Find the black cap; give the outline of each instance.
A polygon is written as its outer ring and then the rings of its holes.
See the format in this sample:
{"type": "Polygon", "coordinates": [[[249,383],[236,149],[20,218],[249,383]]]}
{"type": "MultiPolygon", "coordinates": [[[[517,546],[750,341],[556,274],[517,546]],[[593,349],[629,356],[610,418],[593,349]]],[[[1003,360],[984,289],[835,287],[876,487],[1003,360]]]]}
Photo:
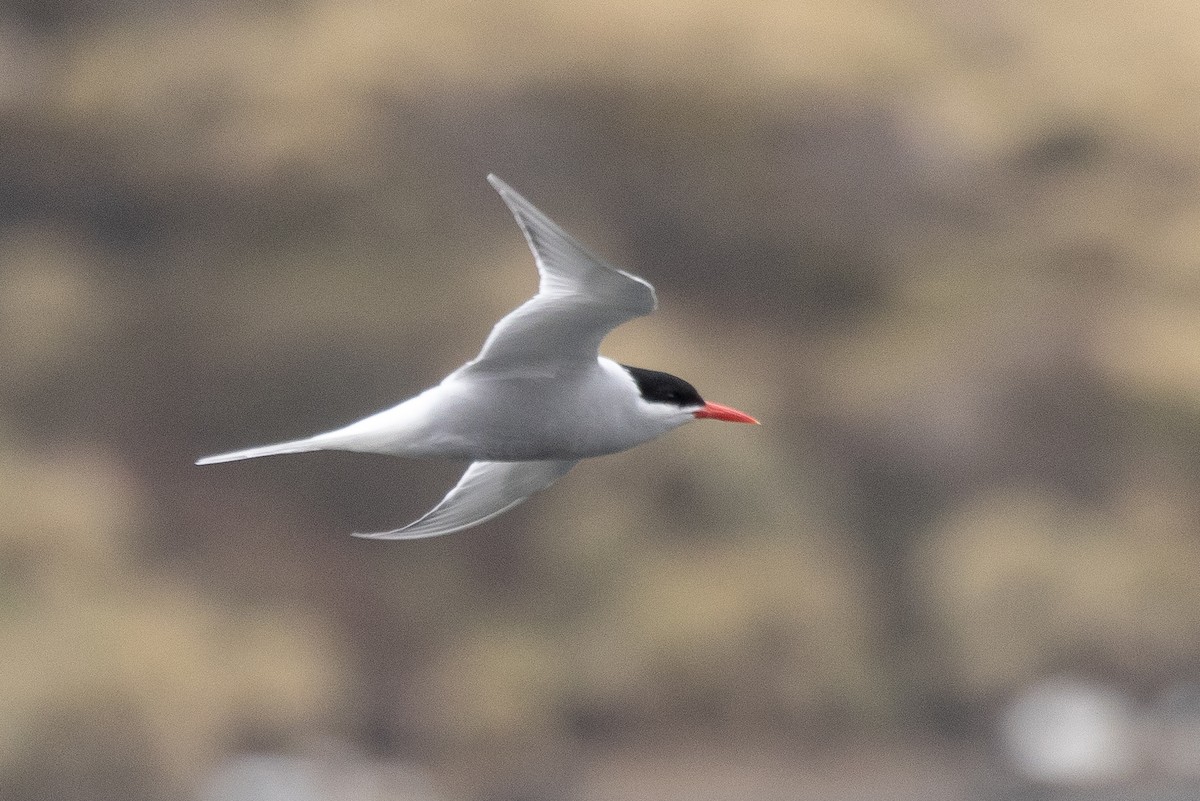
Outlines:
{"type": "Polygon", "coordinates": [[[630,365],[620,365],[629,373],[636,383],[643,399],[649,402],[673,404],[682,408],[695,406],[700,407],[704,406],[705,402],[696,389],[689,383],[673,375],[664,372],[629,366],[630,365]]]}

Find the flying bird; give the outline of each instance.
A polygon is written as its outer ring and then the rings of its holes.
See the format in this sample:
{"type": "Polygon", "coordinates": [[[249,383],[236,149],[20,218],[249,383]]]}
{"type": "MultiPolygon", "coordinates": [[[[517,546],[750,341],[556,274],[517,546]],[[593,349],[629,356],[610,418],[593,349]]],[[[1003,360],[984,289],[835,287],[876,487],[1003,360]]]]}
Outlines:
{"type": "Polygon", "coordinates": [[[341,428],[302,439],[203,457],[195,464],[204,465],[273,455],[328,450],[374,453],[404,457],[472,460],[458,484],[428,513],[400,529],[356,536],[379,539],[415,539],[447,534],[479,525],[509,510],[557,480],[582,459],[619,452],[648,441],[697,418],[757,424],[753,416],[703,399],[691,384],[668,373],[620,364],[597,353],[602,339],[617,326],[656,309],[655,291],[649,282],[605,263],[496,175],[487,178],[511,210],[533,253],[540,280],[537,294],[497,322],[478,355],[432,387],[402,403],[341,428]]]}

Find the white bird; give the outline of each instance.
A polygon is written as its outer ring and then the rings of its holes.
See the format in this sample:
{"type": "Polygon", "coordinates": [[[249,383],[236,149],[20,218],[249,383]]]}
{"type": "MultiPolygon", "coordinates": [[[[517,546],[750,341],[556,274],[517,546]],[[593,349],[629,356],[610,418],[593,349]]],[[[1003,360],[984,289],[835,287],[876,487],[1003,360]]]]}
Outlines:
{"type": "Polygon", "coordinates": [[[690,383],[667,373],[620,364],[597,353],[601,341],[613,328],[656,309],[654,288],[645,280],[606,264],[494,174],[487,177],[513,213],[533,252],[540,279],[539,292],[496,324],[477,356],[419,395],[347,426],[307,438],[204,457],[195,463],[201,465],[282,454],[329,450],[473,460],[459,482],[429,513],[394,531],[355,535],[380,539],[413,539],[443,535],[479,525],[505,512],[556,481],[582,459],[622,451],[655,438],[697,418],[756,423],[755,418],[734,409],[704,400],[690,383]]]}

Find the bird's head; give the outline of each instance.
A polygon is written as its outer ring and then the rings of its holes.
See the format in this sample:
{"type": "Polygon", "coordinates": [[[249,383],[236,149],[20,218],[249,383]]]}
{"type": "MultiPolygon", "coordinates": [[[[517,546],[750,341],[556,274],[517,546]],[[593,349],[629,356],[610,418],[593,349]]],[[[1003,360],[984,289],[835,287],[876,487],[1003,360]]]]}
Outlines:
{"type": "Polygon", "coordinates": [[[695,419],[710,419],[734,422],[758,424],[756,419],[736,409],[704,400],[693,385],[682,379],[668,373],[625,365],[621,365],[634,380],[649,413],[669,419],[677,419],[676,426],[695,419]]]}

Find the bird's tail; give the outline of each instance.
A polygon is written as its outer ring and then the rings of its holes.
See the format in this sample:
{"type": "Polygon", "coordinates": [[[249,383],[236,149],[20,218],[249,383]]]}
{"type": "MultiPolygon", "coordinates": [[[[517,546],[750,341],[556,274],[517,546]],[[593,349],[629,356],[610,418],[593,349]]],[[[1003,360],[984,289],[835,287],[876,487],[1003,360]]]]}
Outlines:
{"type": "Polygon", "coordinates": [[[251,448],[203,457],[197,460],[195,465],[203,465],[242,460],[274,455],[309,452],[325,449],[324,443],[317,437],[297,440],[251,448]]]}

